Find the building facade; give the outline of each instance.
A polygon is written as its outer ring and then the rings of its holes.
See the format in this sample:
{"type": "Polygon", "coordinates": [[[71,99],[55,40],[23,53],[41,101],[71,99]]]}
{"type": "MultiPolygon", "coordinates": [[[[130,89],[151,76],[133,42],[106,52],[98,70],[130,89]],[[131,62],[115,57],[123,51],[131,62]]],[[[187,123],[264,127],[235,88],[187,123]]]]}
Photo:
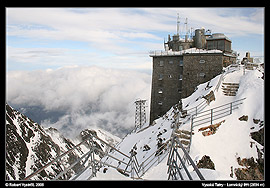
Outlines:
{"type": "Polygon", "coordinates": [[[168,41],[164,45],[165,51],[163,52],[149,54],[153,59],[152,83],[150,112],[150,124],[156,119],[162,116],[174,105],[178,103],[183,98],[187,97],[193,93],[196,87],[200,84],[208,81],[222,72],[222,68],[236,62],[236,57],[235,53],[232,53],[231,46],[231,42],[225,35],[220,33],[211,35],[205,33],[204,29],[197,29],[195,32],[195,36],[191,39],[186,38],[184,39],[180,39],[179,35],[174,35],[172,41],[169,34],[168,41]]]}
{"type": "Polygon", "coordinates": [[[151,94],[150,118],[151,122],[158,117],[162,116],[171,106],[177,103],[181,98],[182,89],[183,69],[183,56],[154,56],[153,59],[152,87],[151,94]]]}

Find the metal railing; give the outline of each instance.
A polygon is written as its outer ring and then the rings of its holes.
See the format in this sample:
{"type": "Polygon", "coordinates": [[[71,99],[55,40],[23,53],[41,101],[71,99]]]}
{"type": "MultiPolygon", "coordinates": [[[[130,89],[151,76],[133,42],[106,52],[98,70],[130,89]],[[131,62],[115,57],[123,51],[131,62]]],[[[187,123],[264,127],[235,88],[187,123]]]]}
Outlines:
{"type": "MultiPolygon", "coordinates": [[[[33,177],[40,173],[51,165],[55,163],[60,162],[61,164],[61,159],[68,154],[79,147],[79,146],[83,144],[88,140],[85,140],[81,142],[72,148],[65,152],[59,156],[58,156],[54,159],[49,162],[39,169],[32,173],[23,179],[25,180],[29,180],[33,177]]],[[[81,160],[88,155],[82,155],[84,156],[80,158],[81,160]]],[[[77,163],[77,162],[78,161],[74,162],[77,163]]]]}
{"type": "Polygon", "coordinates": [[[46,164],[39,169],[27,176],[24,180],[29,180],[35,176],[36,176],[44,170],[50,166],[56,163],[62,163],[64,162],[60,160],[65,156],[71,152],[76,149],[81,145],[87,143],[89,146],[89,151],[87,152],[68,167],[66,168],[62,171],[57,174],[53,179],[53,180],[57,180],[61,177],[63,176],[76,165],[84,159],[84,160],[81,165],[83,169],[72,178],[73,180],[80,176],[86,169],[90,168],[92,172],[88,179],[90,179],[95,176],[97,171],[102,165],[106,165],[111,166],[115,168],[119,168],[114,166],[113,166],[102,161],[96,158],[95,157],[96,154],[103,156],[111,157],[112,158],[119,161],[124,164],[128,165],[127,163],[122,160],[120,160],[116,158],[108,153],[110,149],[111,150],[118,152],[121,156],[129,159],[130,157],[104,141],[98,137],[94,135],[89,135],[89,137],[72,148],[62,154],[46,164]],[[109,148],[108,152],[104,152],[101,148],[96,146],[96,140],[98,140],[109,147],[109,148]],[[88,163],[87,167],[83,166],[88,163]]]}
{"type": "Polygon", "coordinates": [[[170,151],[168,158],[167,164],[168,166],[168,180],[180,180],[178,179],[185,180],[192,180],[194,179],[191,175],[186,165],[186,160],[193,168],[193,169],[200,180],[205,180],[203,176],[194,162],[191,158],[188,153],[183,146],[180,141],[178,137],[173,135],[172,140],[170,151]],[[182,158],[178,151],[178,148],[180,148],[182,153],[182,158]]]}
{"type": "Polygon", "coordinates": [[[196,126],[198,126],[202,124],[209,123],[213,124],[213,121],[229,115],[232,114],[232,111],[238,108],[239,105],[243,103],[242,101],[246,99],[247,98],[243,98],[232,102],[204,111],[196,114],[196,116],[194,115],[191,116],[191,126],[192,128],[196,126]]]}
{"type": "MultiPolygon", "coordinates": [[[[219,88],[223,80],[226,75],[227,74],[239,69],[239,65],[235,64],[232,64],[227,67],[226,68],[220,76],[220,77],[216,86],[213,91],[213,94],[208,97],[209,98],[208,100],[206,99],[204,100],[196,106],[192,108],[186,110],[188,115],[197,115],[197,113],[201,112],[208,104],[209,106],[210,101],[209,100],[219,88]]],[[[209,94],[211,92],[210,90],[209,94]]]]}
{"type": "Polygon", "coordinates": [[[81,170],[75,174],[69,180],[75,180],[81,176],[88,168],[92,171],[89,175],[88,180],[96,176],[97,171],[103,166],[108,166],[117,169],[120,173],[133,179],[137,178],[141,178],[153,165],[158,164],[167,156],[170,140],[163,144],[152,153],[152,154],[139,164],[136,156],[136,152],[132,149],[129,156],[122,152],[113,146],[105,142],[105,141],[94,135],[89,135],[89,137],[75,146],[54,159],[43,166],[39,169],[27,176],[24,180],[30,180],[45,170],[50,166],[56,163],[63,163],[62,159],[68,154],[76,149],[81,145],[87,143],[89,146],[89,151],[84,154],[73,163],[68,166],[69,167],[64,167],[64,170],[56,174],[56,176],[51,180],[57,180],[64,176],[72,169],[79,164],[81,165],[81,170]],[[106,153],[99,147],[97,147],[96,142],[97,140],[109,147],[106,153]],[[109,158],[115,162],[113,163],[108,163],[107,161],[109,158]],[[95,156],[97,154],[104,156],[99,159],[95,156]],[[118,154],[115,157],[115,151],[118,154]]]}

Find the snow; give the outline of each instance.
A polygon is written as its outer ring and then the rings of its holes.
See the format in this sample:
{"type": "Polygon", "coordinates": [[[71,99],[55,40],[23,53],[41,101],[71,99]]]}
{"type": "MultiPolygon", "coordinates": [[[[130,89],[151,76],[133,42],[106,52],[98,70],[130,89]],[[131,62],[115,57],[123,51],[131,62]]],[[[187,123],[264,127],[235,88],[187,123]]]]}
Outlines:
{"type": "MultiPolygon", "coordinates": [[[[243,104],[241,105],[239,109],[234,110],[232,115],[223,118],[216,121],[226,120],[219,128],[215,134],[210,136],[205,137],[197,130],[205,125],[199,126],[194,128],[194,134],[192,142],[190,155],[194,159],[200,160],[204,154],[210,156],[215,165],[216,171],[222,176],[231,179],[229,175],[231,171],[230,167],[236,168],[240,167],[237,162],[237,157],[243,157],[247,158],[251,157],[258,158],[256,147],[250,147],[250,142],[253,141],[250,136],[251,129],[250,128],[255,125],[252,118],[257,119],[264,120],[264,97],[263,93],[264,85],[264,81],[261,79],[262,73],[256,70],[252,71],[246,71],[246,75],[242,75],[244,70],[240,69],[226,75],[223,82],[232,82],[239,83],[239,89],[236,96],[224,96],[220,89],[216,96],[216,100],[211,103],[205,110],[209,109],[227,102],[232,101],[246,97],[243,104]],[[243,115],[248,115],[248,121],[240,121],[237,119],[243,115]]],[[[261,147],[257,142],[256,144],[260,149],[261,147]]],[[[259,130],[258,125],[255,130],[259,130]]]]}
{"type": "MultiPolygon", "coordinates": [[[[217,130],[215,134],[208,136],[204,136],[197,129],[210,125],[210,122],[193,128],[194,135],[193,135],[189,154],[196,164],[204,155],[208,155],[215,164],[215,170],[205,169],[199,169],[206,180],[235,180],[236,176],[230,177],[231,172],[231,168],[243,168],[237,162],[237,157],[246,158],[253,157],[257,160],[258,156],[256,146],[260,149],[264,147],[251,138],[250,133],[260,129],[259,125],[253,123],[253,119],[259,119],[264,121],[264,82],[261,71],[255,70],[246,70],[244,75],[242,66],[234,68],[230,67],[223,75],[219,75],[208,82],[198,86],[196,91],[190,96],[182,100],[184,109],[190,109],[196,106],[205,100],[203,96],[210,93],[210,91],[214,91],[215,99],[202,110],[208,110],[221,105],[241,99],[246,98],[238,109],[233,110],[232,114],[216,120],[212,123],[216,123],[225,120],[217,130]],[[224,83],[239,83],[239,88],[236,96],[225,96],[220,85],[218,90],[217,85],[220,79],[224,83]],[[244,115],[248,115],[248,121],[240,121],[239,118],[244,115]],[[251,142],[256,144],[251,147],[251,142]]],[[[130,133],[120,142],[115,147],[130,157],[130,150],[136,146],[137,158],[139,165],[156,151],[158,138],[164,139],[163,144],[170,138],[172,132],[171,124],[174,120],[173,118],[174,112],[172,107],[164,116],[156,120],[156,124],[152,126],[145,125],[140,129],[130,133]],[[146,151],[142,150],[146,144],[152,149],[146,151]]],[[[162,160],[152,166],[141,178],[145,180],[167,180],[168,176],[167,156],[164,155],[162,160]]],[[[131,178],[123,175],[113,168],[106,166],[107,172],[103,173],[104,166],[96,175],[92,180],[131,180],[131,178]]],[[[186,118],[179,121],[183,122],[179,129],[190,130],[190,119],[186,118]]],[[[118,165],[117,161],[110,159],[102,159],[111,165],[118,165]]],[[[90,173],[88,168],[88,172],[82,174],[79,179],[87,179],[90,173]]],[[[118,158],[125,159],[120,154],[116,152],[109,153],[118,158]]],[[[193,170],[191,174],[194,179],[198,178],[193,170]]],[[[125,165],[120,165],[119,168],[125,168],[125,165]]]]}
{"type": "Polygon", "coordinates": [[[163,56],[180,55],[186,54],[203,53],[224,53],[220,50],[215,49],[211,50],[203,49],[193,48],[189,48],[189,49],[178,51],[174,51],[170,50],[166,51],[159,50],[161,51],[150,51],[150,56],[163,56]]]}

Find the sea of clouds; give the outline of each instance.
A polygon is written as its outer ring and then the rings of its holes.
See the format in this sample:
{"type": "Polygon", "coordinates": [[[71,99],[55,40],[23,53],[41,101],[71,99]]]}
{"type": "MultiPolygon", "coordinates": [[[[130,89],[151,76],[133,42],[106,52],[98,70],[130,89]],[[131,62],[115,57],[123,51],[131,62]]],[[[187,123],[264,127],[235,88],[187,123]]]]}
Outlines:
{"type": "Polygon", "coordinates": [[[151,75],[146,73],[130,70],[112,69],[93,66],[84,67],[80,66],[74,66],[72,67],[65,67],[54,70],[18,71],[9,71],[7,74],[7,81],[6,85],[7,91],[7,102],[12,106],[29,116],[35,121],[40,123],[44,127],[55,127],[63,134],[68,137],[73,138],[77,136],[80,131],[89,128],[101,128],[110,132],[120,137],[122,137],[134,128],[135,107],[134,103],[136,99],[145,99],[148,101],[147,116],[149,116],[150,97],[151,89],[151,75]]]}

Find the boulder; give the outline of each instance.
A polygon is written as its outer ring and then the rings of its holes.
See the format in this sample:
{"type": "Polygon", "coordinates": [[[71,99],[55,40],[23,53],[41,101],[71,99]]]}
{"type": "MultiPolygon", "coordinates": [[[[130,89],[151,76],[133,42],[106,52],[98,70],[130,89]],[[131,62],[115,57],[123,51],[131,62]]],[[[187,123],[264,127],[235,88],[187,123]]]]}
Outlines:
{"type": "Polygon", "coordinates": [[[209,105],[211,101],[215,101],[215,96],[213,91],[210,92],[210,93],[202,97],[207,100],[207,104],[209,105]]]}
{"type": "Polygon", "coordinates": [[[248,121],[248,115],[244,115],[240,117],[239,120],[242,121],[248,121]]]}
{"type": "Polygon", "coordinates": [[[211,169],[215,170],[215,166],[212,160],[211,160],[209,156],[205,155],[204,155],[201,160],[200,159],[197,165],[198,168],[204,168],[211,169]]]}

